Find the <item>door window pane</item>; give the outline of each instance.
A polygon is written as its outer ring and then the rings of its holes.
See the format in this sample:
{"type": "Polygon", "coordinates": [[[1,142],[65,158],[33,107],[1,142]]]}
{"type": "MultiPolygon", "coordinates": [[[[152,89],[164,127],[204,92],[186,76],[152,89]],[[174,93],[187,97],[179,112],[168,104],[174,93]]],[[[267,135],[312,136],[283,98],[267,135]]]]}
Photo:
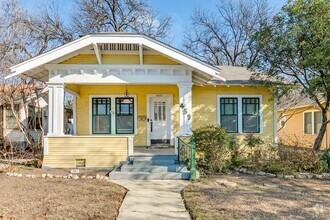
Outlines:
{"type": "Polygon", "coordinates": [[[260,117],[259,113],[260,109],[260,99],[258,98],[242,98],[242,107],[243,127],[243,132],[246,133],[259,133],[260,131],[260,117]]]}
{"type": "Polygon", "coordinates": [[[154,121],[166,121],[167,116],[166,103],[167,102],[159,102],[155,101],[154,104],[154,121]]]}
{"type": "Polygon", "coordinates": [[[318,134],[322,124],[322,118],[321,111],[316,111],[318,112],[314,112],[314,134],[318,134]]]}
{"type": "Polygon", "coordinates": [[[312,113],[310,112],[305,112],[304,115],[304,133],[307,134],[312,134],[312,113]]]}
{"type": "Polygon", "coordinates": [[[221,108],[220,117],[220,121],[221,127],[225,128],[228,133],[234,133],[238,132],[238,125],[237,127],[238,120],[237,109],[238,107],[237,102],[238,104],[238,99],[236,98],[220,98],[220,110],[221,108]]]}
{"type": "Polygon", "coordinates": [[[134,132],[134,99],[132,98],[116,98],[116,133],[119,134],[133,134],[134,132]]]}
{"type": "Polygon", "coordinates": [[[93,119],[92,128],[92,133],[95,134],[110,134],[111,132],[111,99],[109,98],[93,98],[92,101],[92,121],[93,119]]]}

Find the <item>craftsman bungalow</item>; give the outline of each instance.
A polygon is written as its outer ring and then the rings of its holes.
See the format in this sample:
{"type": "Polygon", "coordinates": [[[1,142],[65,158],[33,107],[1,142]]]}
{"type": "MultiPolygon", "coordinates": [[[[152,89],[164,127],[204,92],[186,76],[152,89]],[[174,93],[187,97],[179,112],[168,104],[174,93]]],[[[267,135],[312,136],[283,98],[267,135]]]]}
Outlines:
{"type": "MultiPolygon", "coordinates": [[[[34,58],[30,59],[11,68],[12,73],[8,78],[22,74],[47,83],[49,90],[49,110],[48,117],[49,131],[44,140],[44,167],[75,167],[79,164],[88,167],[111,167],[135,154],[134,147],[139,146],[148,146],[160,142],[175,146],[177,136],[190,134],[192,130],[204,125],[218,124],[226,128],[228,132],[236,134],[241,137],[248,133],[254,133],[270,141],[276,141],[276,124],[274,120],[276,108],[264,86],[255,86],[249,80],[252,74],[244,68],[238,67],[218,67],[207,64],[163,43],[143,35],[123,33],[103,33],[101,34],[90,34],[34,58]],[[73,135],[67,135],[64,131],[64,111],[63,104],[65,91],[73,96],[73,135]]],[[[172,154],[178,153],[176,147],[172,154]]]]}

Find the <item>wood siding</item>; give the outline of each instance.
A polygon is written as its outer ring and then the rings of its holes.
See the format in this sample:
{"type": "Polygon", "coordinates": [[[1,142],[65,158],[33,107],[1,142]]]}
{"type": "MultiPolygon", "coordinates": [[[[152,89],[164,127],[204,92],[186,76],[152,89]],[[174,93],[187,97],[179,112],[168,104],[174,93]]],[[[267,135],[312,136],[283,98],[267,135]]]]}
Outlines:
{"type": "Polygon", "coordinates": [[[91,168],[106,168],[112,167],[118,164],[122,161],[127,160],[128,150],[128,137],[104,137],[106,136],[98,137],[97,136],[91,137],[76,137],[72,136],[68,137],[47,137],[48,147],[48,155],[44,156],[43,167],[56,168],[72,168],[76,167],[76,159],[86,159],[86,167],[91,168]]]}
{"type": "MultiPolygon", "coordinates": [[[[194,86],[192,92],[192,107],[193,129],[203,126],[207,125],[216,124],[218,123],[217,115],[217,111],[219,111],[219,106],[217,106],[217,101],[218,95],[231,95],[235,96],[254,95],[262,95],[262,134],[257,134],[265,140],[269,142],[274,142],[274,102],[270,100],[270,97],[266,87],[259,87],[247,86],[243,87],[239,86],[219,86],[215,87],[211,86],[206,86],[202,87],[194,86]]],[[[237,134],[238,138],[242,140],[245,134],[237,134]]]]}

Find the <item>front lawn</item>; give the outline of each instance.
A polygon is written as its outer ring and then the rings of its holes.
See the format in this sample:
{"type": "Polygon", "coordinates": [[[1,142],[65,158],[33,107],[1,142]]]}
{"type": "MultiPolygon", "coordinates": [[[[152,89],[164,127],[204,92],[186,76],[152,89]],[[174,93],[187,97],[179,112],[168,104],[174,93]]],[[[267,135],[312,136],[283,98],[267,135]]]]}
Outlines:
{"type": "Polygon", "coordinates": [[[255,176],[241,175],[216,175],[208,178],[203,178],[191,184],[184,189],[183,194],[187,208],[195,219],[205,219],[209,220],[214,219],[278,219],[329,219],[330,213],[330,181],[322,180],[300,179],[294,179],[290,180],[284,179],[255,176]],[[232,182],[237,183],[236,187],[225,186],[220,183],[225,180],[232,182]]]}
{"type": "MultiPolygon", "coordinates": [[[[1,191],[0,202],[0,219],[115,219],[122,202],[126,193],[125,189],[115,184],[106,181],[81,179],[77,180],[67,179],[44,179],[38,178],[34,179],[22,177],[8,177],[0,173],[0,187],[1,191]]],[[[45,172],[41,170],[40,172],[45,172]]]]}

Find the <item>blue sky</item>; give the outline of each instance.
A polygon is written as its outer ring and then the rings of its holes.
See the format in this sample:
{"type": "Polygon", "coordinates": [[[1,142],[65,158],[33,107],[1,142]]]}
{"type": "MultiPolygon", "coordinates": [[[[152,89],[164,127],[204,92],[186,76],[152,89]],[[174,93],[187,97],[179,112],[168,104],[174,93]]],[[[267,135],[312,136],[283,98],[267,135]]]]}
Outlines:
{"type": "MultiPolygon", "coordinates": [[[[172,42],[173,46],[180,48],[182,43],[183,35],[185,31],[189,25],[190,21],[190,16],[195,8],[202,8],[207,9],[212,11],[217,4],[221,4],[221,0],[150,0],[153,7],[158,11],[160,15],[169,15],[173,17],[173,27],[172,29],[173,33],[173,37],[172,42]]],[[[65,14],[69,14],[72,9],[73,4],[74,0],[56,0],[61,6],[61,12],[65,14]]],[[[23,7],[32,10],[37,10],[38,5],[43,1],[48,1],[46,0],[21,0],[23,7]]],[[[270,0],[271,4],[279,10],[283,4],[285,4],[286,0],[270,0]]]]}

